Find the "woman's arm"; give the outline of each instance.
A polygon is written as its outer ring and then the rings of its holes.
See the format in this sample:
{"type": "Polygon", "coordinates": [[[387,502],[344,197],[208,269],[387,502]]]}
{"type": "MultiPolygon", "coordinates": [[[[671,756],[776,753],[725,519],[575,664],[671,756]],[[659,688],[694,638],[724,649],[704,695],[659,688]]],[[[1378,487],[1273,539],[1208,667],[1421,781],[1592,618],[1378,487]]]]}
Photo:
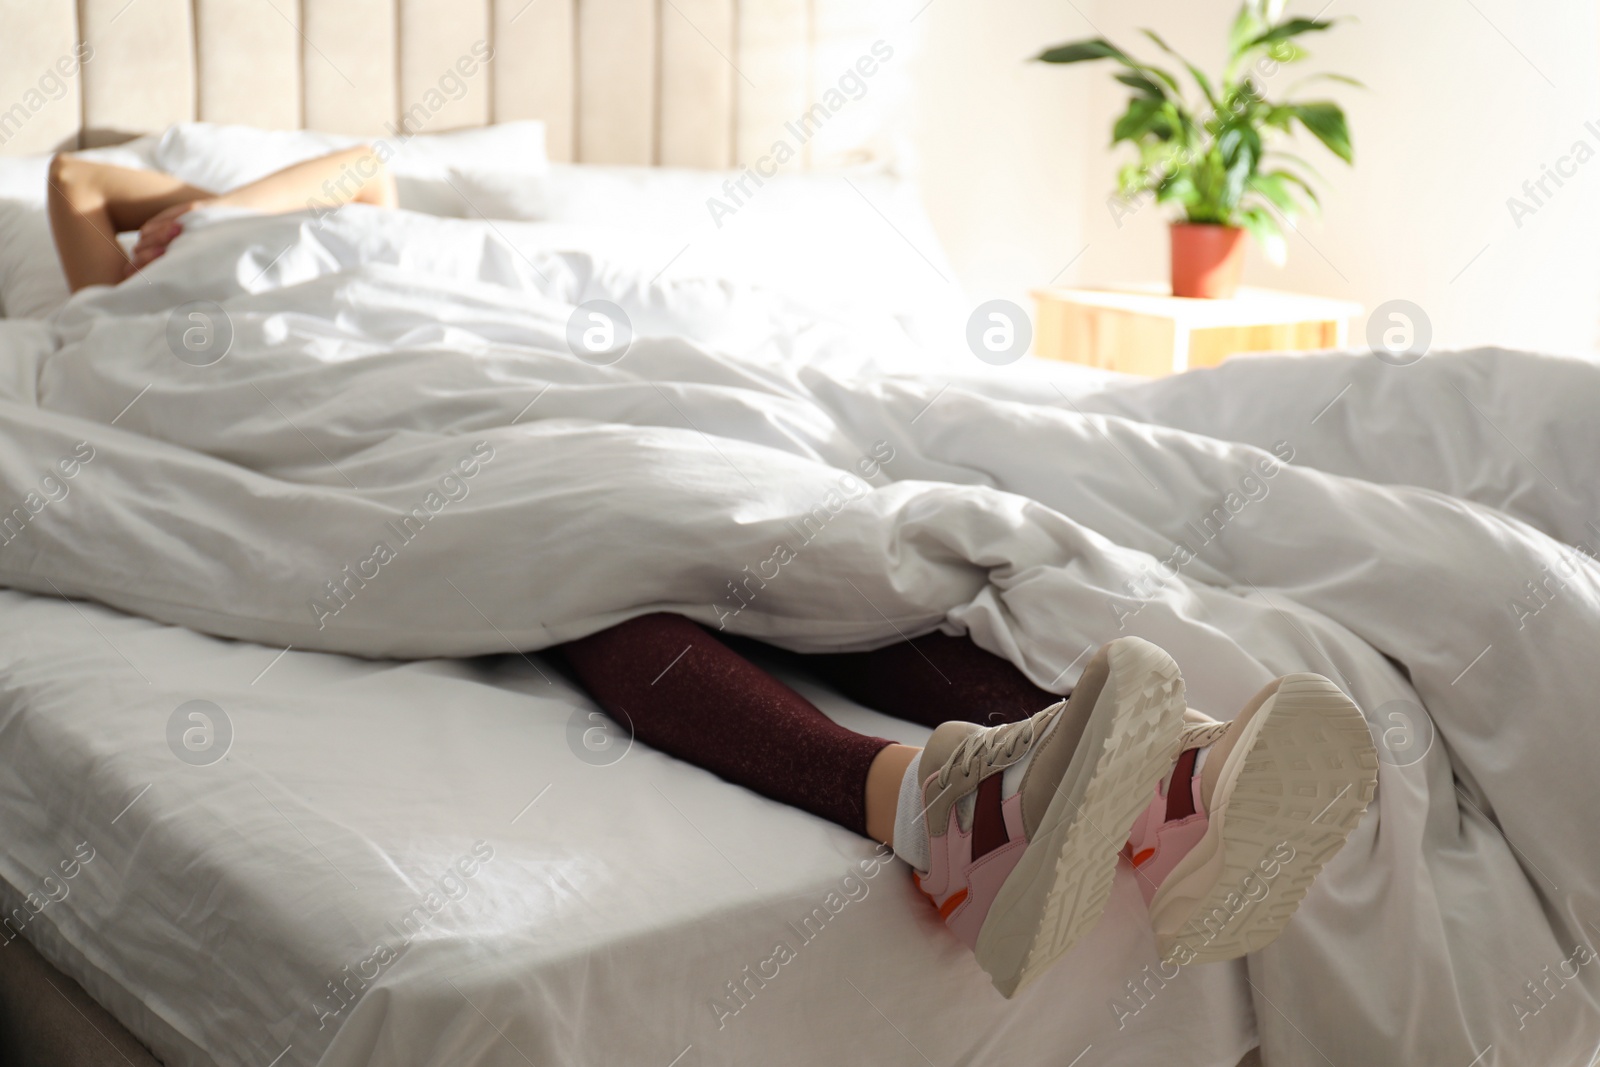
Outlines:
{"type": "Polygon", "coordinates": [[[220,196],[162,174],[90,162],[68,154],[57,155],[50,167],[49,212],[55,244],[72,291],[94,284],[115,285],[159,256],[182,229],[178,219],[201,203],[242,207],[272,214],[312,208],[332,209],[352,201],[393,208],[397,202],[394,180],[371,146],[357,147],[298,163],[220,196]],[[116,234],[137,229],[141,233],[131,261],[114,239],[116,234]]]}
{"type": "Polygon", "coordinates": [[[55,156],[49,168],[48,213],[57,251],[71,291],[93,284],[115,285],[129,275],[133,268],[116,239],[116,233],[139,228],[154,216],[176,204],[192,204],[213,198],[213,194],[161,173],[124,168],[82,160],[68,153],[55,156]]]}
{"type": "Polygon", "coordinates": [[[216,198],[218,204],[247,208],[266,213],[280,213],[317,208],[330,210],[350,201],[384,207],[397,207],[395,182],[372,145],[361,145],[292,165],[216,198]]]}

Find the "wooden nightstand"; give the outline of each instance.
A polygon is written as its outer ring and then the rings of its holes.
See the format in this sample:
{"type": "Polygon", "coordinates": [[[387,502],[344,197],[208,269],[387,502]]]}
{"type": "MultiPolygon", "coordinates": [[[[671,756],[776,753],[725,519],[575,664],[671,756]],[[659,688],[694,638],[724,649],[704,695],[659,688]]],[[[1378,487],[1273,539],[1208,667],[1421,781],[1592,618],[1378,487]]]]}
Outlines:
{"type": "Polygon", "coordinates": [[[1234,353],[1266,351],[1304,351],[1345,346],[1348,321],[1362,313],[1360,304],[1262,289],[1241,289],[1233,300],[1173,298],[1162,287],[1113,289],[1048,288],[1033,291],[1036,304],[1034,353],[1040,357],[1070,361],[1137,375],[1155,376],[1215,365],[1234,353]]]}

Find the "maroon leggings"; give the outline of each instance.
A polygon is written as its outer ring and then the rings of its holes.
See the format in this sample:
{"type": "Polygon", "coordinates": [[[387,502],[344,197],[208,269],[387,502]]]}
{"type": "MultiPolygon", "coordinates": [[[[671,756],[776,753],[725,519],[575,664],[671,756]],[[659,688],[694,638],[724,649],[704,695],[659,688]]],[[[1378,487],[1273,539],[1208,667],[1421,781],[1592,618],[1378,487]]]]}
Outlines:
{"type": "MultiPolygon", "coordinates": [[[[870,763],[890,740],[859,734],[836,724],[811,703],[694,622],[671,613],[642,616],[556,649],[591,697],[642,742],[762,794],[865,834],[865,784],[870,763]]],[[[793,660],[854,700],[872,709],[930,727],[954,719],[990,725],[1021,720],[1059,699],[1032,684],[1015,666],[966,639],[934,633],[871,652],[795,656],[793,660]]]]}

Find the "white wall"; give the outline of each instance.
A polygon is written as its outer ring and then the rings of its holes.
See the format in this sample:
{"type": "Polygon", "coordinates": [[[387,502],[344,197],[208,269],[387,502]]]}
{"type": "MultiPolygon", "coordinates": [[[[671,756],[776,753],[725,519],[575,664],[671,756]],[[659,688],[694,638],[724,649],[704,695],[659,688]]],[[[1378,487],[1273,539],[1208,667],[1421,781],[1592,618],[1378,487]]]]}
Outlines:
{"type": "MultiPolygon", "coordinates": [[[[1335,70],[1364,80],[1367,91],[1330,83],[1313,91],[1337,97],[1350,115],[1357,165],[1349,169],[1313,142],[1296,148],[1324,173],[1324,215],[1290,237],[1290,262],[1280,270],[1252,252],[1245,283],[1354,299],[1370,309],[1391,298],[1411,299],[1431,317],[1436,346],[1494,342],[1540,349],[1594,352],[1600,345],[1600,33],[1595,3],[1570,0],[1535,6],[1507,0],[1333,0],[1326,15],[1357,18],[1307,42],[1315,57],[1268,82],[1274,92],[1314,69],[1335,70]],[[1517,225],[1505,202],[1581,141],[1597,153],[1517,225]]],[[[1072,5],[1034,0],[935,0],[923,14],[925,41],[915,86],[923,185],[931,214],[974,301],[995,295],[1021,299],[1087,246],[1060,281],[1094,284],[1163,279],[1167,272],[1166,219],[1152,206],[1116,226],[1106,205],[1121,152],[1108,151],[1109,126],[1127,98],[1106,64],[1061,68],[1018,62],[1048,44],[1099,33],[1153,61],[1160,55],[1136,30],[1148,25],[1209,70],[1218,68],[1235,0],[1078,0],[1072,5]]],[[[1308,15],[1318,9],[1302,3],[1290,9],[1308,15]]]]}
{"type": "Polygon", "coordinates": [[[1064,269],[1080,249],[1085,191],[1084,144],[1091,136],[1084,80],[1027,60],[1046,43],[1081,33],[1082,23],[1061,0],[932,0],[917,18],[919,39],[910,97],[914,107],[913,142],[919,166],[916,173],[928,211],[973,303],[996,295],[1024,301],[1028,288],[1044,284],[1064,269]]]}

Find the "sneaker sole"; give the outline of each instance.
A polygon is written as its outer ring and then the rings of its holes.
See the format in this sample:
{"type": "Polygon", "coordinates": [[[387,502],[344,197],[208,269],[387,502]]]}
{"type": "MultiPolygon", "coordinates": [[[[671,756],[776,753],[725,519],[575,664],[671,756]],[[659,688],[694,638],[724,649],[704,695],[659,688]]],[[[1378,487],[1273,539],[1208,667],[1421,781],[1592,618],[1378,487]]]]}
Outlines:
{"type": "Polygon", "coordinates": [[[1250,724],[1252,736],[1242,738],[1217,784],[1218,802],[1206,836],[1166,879],[1151,904],[1151,919],[1162,958],[1188,963],[1223,962],[1262,948],[1280,936],[1315,879],[1359,823],[1376,790],[1377,756],[1362,712],[1330,680],[1314,674],[1289,675],[1250,724]]]}
{"type": "Polygon", "coordinates": [[[1161,648],[1139,638],[1124,638],[1112,643],[1110,676],[1085,729],[1079,750],[1056,792],[1035,836],[996,896],[978,936],[975,956],[998,990],[1009,999],[1069,949],[1098,922],[1110,894],[1120,853],[1131,827],[1177,755],[1185,704],[1179,668],[1161,648]]]}

